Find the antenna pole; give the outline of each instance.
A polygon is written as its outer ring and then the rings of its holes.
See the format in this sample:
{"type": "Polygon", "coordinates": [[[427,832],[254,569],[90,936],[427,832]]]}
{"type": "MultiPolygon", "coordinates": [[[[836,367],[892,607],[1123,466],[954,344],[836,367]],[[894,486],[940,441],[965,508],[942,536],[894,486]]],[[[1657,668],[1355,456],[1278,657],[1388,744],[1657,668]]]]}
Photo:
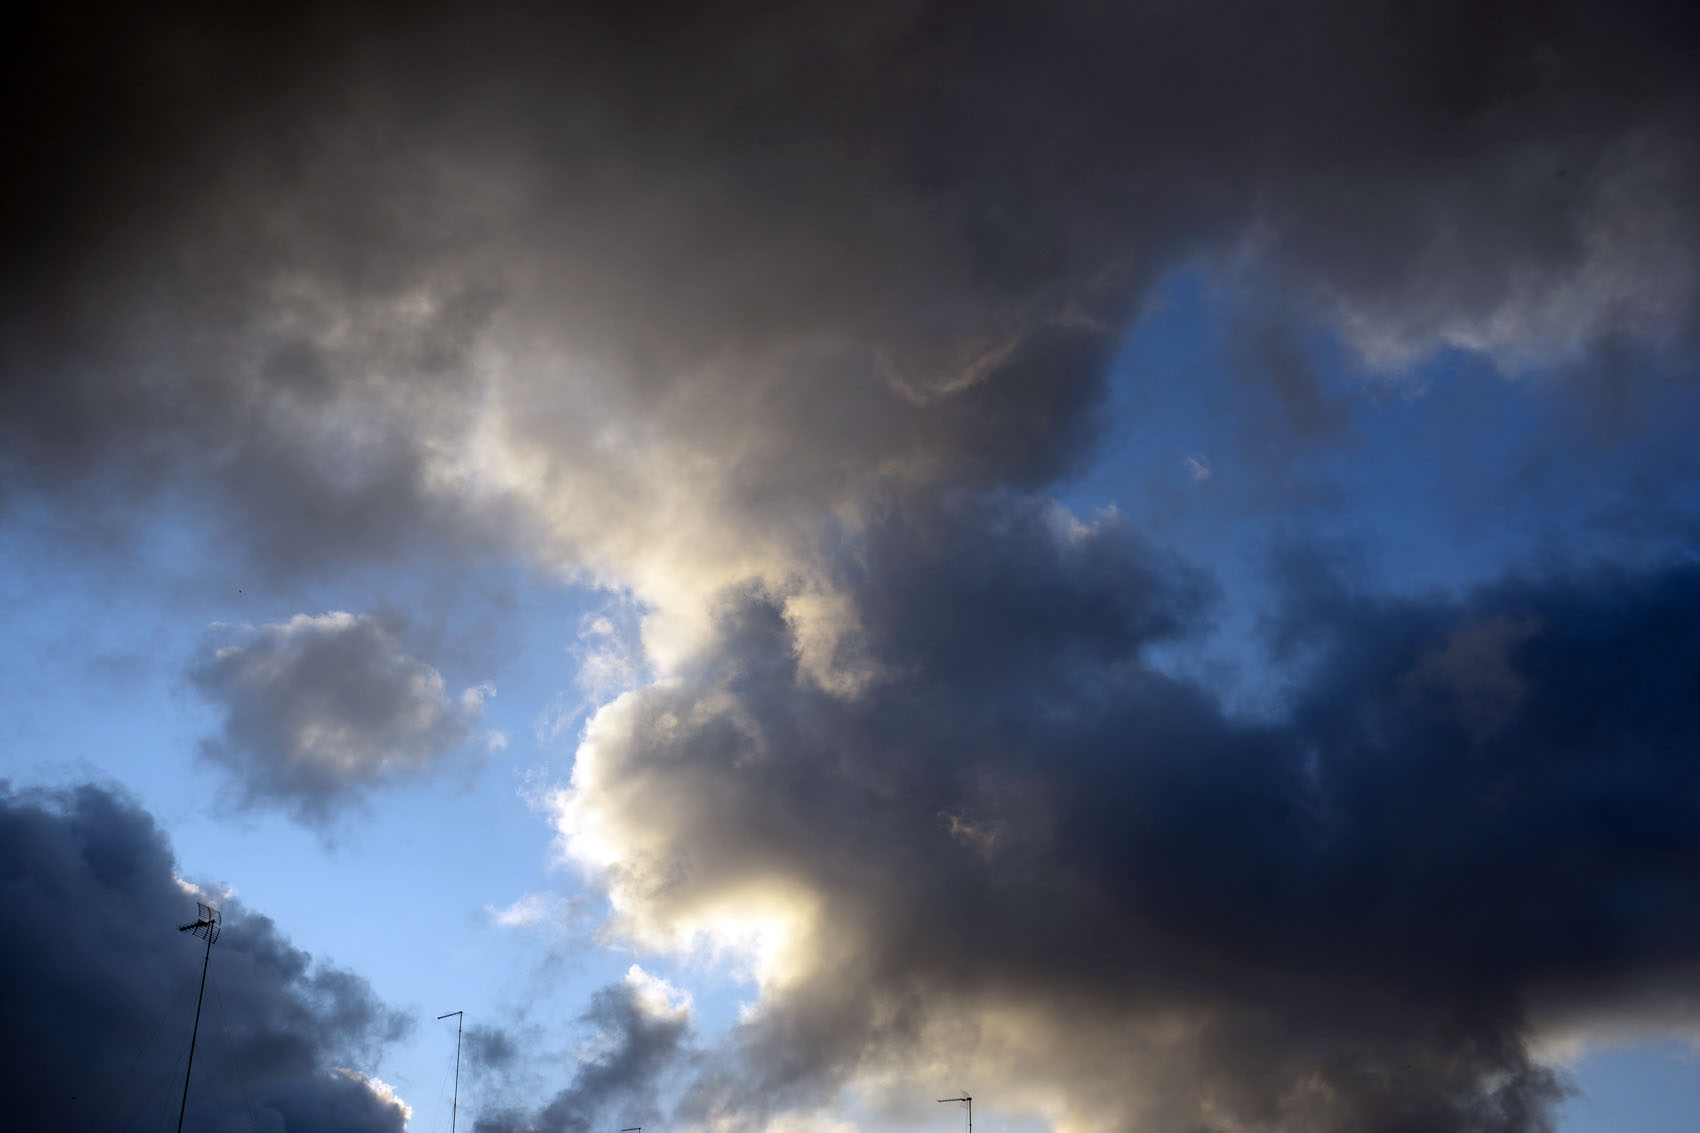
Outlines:
{"type": "Polygon", "coordinates": [[[179,931],[188,931],[205,937],[206,945],[203,962],[203,973],[197,1000],[197,1007],[179,1115],[178,1133],[182,1131],[185,1115],[194,1054],[198,1040],[198,1025],[204,999],[204,992],[210,960],[210,949],[219,932],[221,918],[212,907],[202,905],[198,907],[202,915],[194,922],[179,927],[179,931]]]}
{"type": "Polygon", "coordinates": [[[461,1114],[461,1032],[466,1026],[466,1011],[451,1011],[445,1016],[437,1016],[437,1019],[446,1019],[450,1016],[456,1017],[454,1024],[454,1101],[449,1102],[449,1133],[454,1133],[454,1125],[461,1114]]]}
{"type": "Polygon", "coordinates": [[[203,973],[197,1003],[197,1008],[182,1098],[178,1127],[178,1133],[182,1132],[194,1053],[198,1037],[198,1024],[201,1011],[207,972],[210,962],[210,954],[211,940],[209,935],[203,962],[203,973]]]}

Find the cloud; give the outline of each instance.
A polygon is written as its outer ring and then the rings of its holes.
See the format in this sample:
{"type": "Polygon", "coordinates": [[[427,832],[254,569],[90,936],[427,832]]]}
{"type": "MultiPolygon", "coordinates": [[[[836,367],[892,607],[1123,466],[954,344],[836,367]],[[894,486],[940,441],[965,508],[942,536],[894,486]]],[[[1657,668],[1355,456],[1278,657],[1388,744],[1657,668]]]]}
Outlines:
{"type": "Polygon", "coordinates": [[[1461,627],[1453,633],[1445,645],[1425,656],[1403,679],[1408,695],[1419,697],[1435,689],[1443,690],[1457,700],[1457,711],[1471,721],[1475,733],[1490,733],[1514,718],[1516,709],[1528,687],[1511,663],[1512,651],[1539,633],[1539,622],[1529,618],[1515,620],[1500,614],[1485,623],[1461,627]]]}
{"type": "Polygon", "coordinates": [[[363,1074],[359,1071],[343,1067],[335,1067],[333,1072],[366,1088],[382,1105],[398,1110],[404,1123],[412,1118],[412,1109],[396,1093],[393,1087],[380,1079],[363,1074]]]}
{"type": "Polygon", "coordinates": [[[878,524],[845,557],[869,652],[890,676],[850,698],[800,680],[795,634],[775,599],[754,591],[727,596],[713,651],[684,678],[623,696],[592,721],[557,812],[565,847],[608,886],[618,930],[647,947],[687,953],[706,940],[738,948],[756,923],[772,936],[755,956],[759,1007],[701,1062],[679,1117],[740,1128],[831,1101],[844,1086],[896,1100],[945,1082],[996,1082],[999,1109],[1042,1114],[1065,1132],[1138,1126],[1208,1130],[1549,1130],[1566,1081],[1535,1057],[1542,1019],[1589,1020],[1607,1034],[1651,1001],[1693,996],[1697,864],[1691,752],[1700,724],[1681,677],[1699,664],[1700,574],[1693,566],[1502,581],[1456,601],[1361,595],[1316,564],[1297,576],[1288,609],[1298,680],[1281,718],[1236,721],[1208,693],[1149,666],[1145,650],[1195,631],[1208,594],[1112,521],[1071,534],[1030,502],[1004,500],[878,524]]]}
{"type": "Polygon", "coordinates": [[[569,1086],[535,1112],[520,1108],[481,1113],[473,1126],[477,1133],[580,1133],[618,1123],[634,1125],[653,1124],[661,1117],[657,1093],[668,1077],[688,1063],[694,1032],[691,1024],[689,998],[634,964],[625,980],[605,986],[594,994],[582,1020],[594,1033],[594,1047],[580,1059],[569,1086]]]}
{"type": "Polygon", "coordinates": [[[519,1047],[507,1033],[498,1028],[476,1024],[466,1029],[464,1036],[467,1058],[473,1063],[483,1068],[499,1072],[511,1065],[520,1053],[519,1047]]]}
{"type": "Polygon", "coordinates": [[[634,964],[629,968],[624,982],[630,990],[633,1003],[648,1016],[663,1020],[688,1020],[693,1005],[691,995],[664,979],[647,972],[640,965],[634,964]]]}
{"type": "MultiPolygon", "coordinates": [[[[1037,487],[1077,468],[1100,424],[1106,369],[1151,282],[1178,265],[1203,263],[1256,283],[1282,321],[1331,320],[1382,365],[1453,344],[1488,352],[1511,370],[1542,354],[1583,355],[1601,342],[1656,344],[1686,335],[1697,298],[1694,25],[1674,8],[1369,3],[985,6],[964,20],[938,5],[896,0],[856,7],[751,3],[643,21],[596,8],[419,6],[399,37],[385,15],[312,5],[279,22],[170,6],[144,21],[116,7],[97,43],[45,13],[18,40],[20,171],[6,186],[5,383],[0,410],[7,483],[24,497],[77,502],[89,526],[124,523],[136,499],[190,500],[255,571],[299,574],[428,550],[445,559],[521,553],[638,595],[651,659],[667,672],[711,631],[710,596],[750,579],[795,593],[801,642],[828,658],[844,628],[822,564],[835,540],[910,491],[1037,487]]],[[[853,662],[814,673],[851,690],[868,676],[853,662]]],[[[1315,397],[1286,382],[1300,415],[1315,397]]]]}
{"type": "MultiPolygon", "coordinates": [[[[1530,1057],[1531,1019],[1595,1017],[1623,979],[1664,987],[1695,934],[1646,910],[1691,907],[1682,696],[1691,571],[1509,582],[1455,601],[1366,597],[1313,568],[1284,597],[1294,692],[1285,718],[1248,723],[1146,659],[1152,646],[1188,646],[1214,616],[1209,578],[1151,548],[1115,514],[1082,521],[1036,496],[1081,469],[1104,425],[1108,373],[1155,280],[1189,265],[1254,295],[1249,349],[1223,352],[1281,444],[1234,436],[1235,469],[1352,435],[1342,399],[1320,395],[1302,349],[1319,325],[1347,338],[1367,365],[1394,370],[1444,348],[1479,352],[1504,371],[1693,347],[1700,164],[1695,22],[1681,6],[1342,3],[952,6],[895,0],[858,5],[497,6],[299,7],[284,21],[189,6],[40,13],[7,45],[23,107],[0,208],[10,252],[0,282],[0,474],[11,519],[54,507],[96,533],[159,519],[201,524],[256,571],[295,577],[371,563],[526,558],[560,575],[618,588],[643,612],[639,652],[587,644],[593,695],[637,679],[591,718],[557,813],[564,849],[609,887],[619,930],[644,947],[735,955],[759,984],[760,1006],[723,1047],[696,1052],[686,1022],[647,1011],[629,984],[603,990],[587,1020],[611,1037],[554,1102],[513,1120],[567,1129],[614,1106],[658,1107],[657,1080],[689,1075],[681,1116],[713,1124],[797,1121],[847,1081],[893,1096],[924,1081],[998,1080],[1006,1106],[1049,1113],[1064,1130],[1135,1121],[1189,1128],[1541,1130],[1563,1083],[1530,1057]]],[[[192,674],[227,717],[207,751],[248,797],[319,823],[367,790],[426,771],[473,738],[477,708],[364,614],[259,626],[192,674]]]]}
{"type": "Polygon", "coordinates": [[[531,891],[522,894],[506,907],[485,906],[486,912],[499,927],[518,929],[543,929],[563,933],[576,928],[586,921],[582,895],[569,896],[531,891]]]}
{"type": "MultiPolygon", "coordinates": [[[[4,845],[1,955],[9,971],[29,974],[9,990],[9,1008],[19,1019],[36,1021],[31,1041],[11,1043],[0,1078],[11,1098],[9,1120],[21,1126],[42,1128],[67,1123],[105,1127],[176,1112],[202,959],[200,942],[174,931],[196,908],[175,877],[172,852],[151,818],[127,798],[95,785],[58,792],[5,790],[0,796],[0,840],[4,845]]],[[[405,1021],[379,1001],[361,978],[321,963],[291,946],[269,919],[225,898],[224,929],[213,950],[185,1129],[267,1131],[302,1128],[401,1133],[409,1111],[388,1087],[351,1066],[372,1065],[383,1046],[403,1033],[405,1021]]]]}
{"type": "Polygon", "coordinates": [[[476,739],[484,700],[494,692],[489,685],[474,686],[451,699],[438,670],[409,654],[375,615],[334,612],[318,616],[298,615],[289,621],[235,630],[237,641],[220,646],[189,671],[193,686],[226,713],[221,735],[202,744],[203,755],[233,775],[246,803],[282,806],[301,821],[320,823],[373,789],[428,773],[476,739]]]}

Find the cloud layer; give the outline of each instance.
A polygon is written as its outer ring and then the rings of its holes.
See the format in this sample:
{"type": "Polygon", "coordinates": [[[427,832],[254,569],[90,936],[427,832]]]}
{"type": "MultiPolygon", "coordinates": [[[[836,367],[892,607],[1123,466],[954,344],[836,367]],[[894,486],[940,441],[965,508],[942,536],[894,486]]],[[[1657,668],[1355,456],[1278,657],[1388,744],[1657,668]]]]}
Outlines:
{"type": "MultiPolygon", "coordinates": [[[[462,556],[524,548],[551,563],[634,589],[651,608],[650,645],[665,666],[701,640],[706,596],[751,577],[806,593],[822,587],[821,543],[912,489],[1042,485],[1079,464],[1096,426],[1107,358],[1153,278],[1200,260],[1260,280],[1284,315],[1333,321],[1381,363],[1455,343],[1491,352],[1510,368],[1611,343],[1656,344],[1686,335],[1695,310],[1695,25],[1678,6],[1406,4],[975,6],[972,13],[904,0],[843,10],[760,3],[651,11],[409,8],[402,33],[385,9],[307,8],[281,24],[186,8],[108,14],[109,35],[87,37],[44,12],[16,49],[27,163],[7,185],[6,384],[0,407],[10,485],[121,523],[127,501],[165,485],[186,488],[264,572],[312,571],[427,547],[462,556]]],[[[842,603],[816,594],[792,618],[842,603]]]]}
{"type": "MultiPolygon", "coordinates": [[[[1542,1131],[1564,1083],[1530,1054],[1544,1020],[1625,1023],[1623,1005],[1688,988],[1695,933],[1691,679],[1698,584],[1691,564],[1507,579],[1464,596],[1410,599],[1363,593],[1315,559],[1293,559],[1271,638],[1291,687],[1267,720],[1241,720],[1153,653],[1194,646],[1218,612],[1209,574],[1162,553],[1114,513],[1081,519],[1043,498],[1091,458],[1117,348],[1164,275],[1191,266],[1250,295],[1241,353],[1302,444],[1343,428],[1293,344],[1323,330],[1385,374],[1446,348],[1476,352],[1508,376],[1550,365],[1627,400],[1626,365],[1692,350],[1700,290],[1700,26],[1688,6],[1572,3],[984,4],[841,4],[303,6],[286,19],[190,6],[34,13],[6,57],[23,161],[0,189],[8,259],[0,281],[0,505],[19,523],[46,510],[85,537],[183,521],[271,576],[327,575],[352,564],[515,558],[624,590],[644,611],[642,659],[607,671],[651,677],[595,714],[555,811],[566,851],[608,887],[617,931],[645,948],[733,957],[756,979],[760,1003],[723,1043],[694,1047],[685,1021],[616,986],[596,998],[591,1020],[617,1037],[554,1099],[489,1121],[573,1129],[608,1102],[662,1107],[658,1079],[685,1082],[677,1118],[737,1130],[856,1091],[894,1119],[939,1082],[998,1081],[1001,1106],[1049,1115],[1060,1129],[1542,1131]]],[[[372,617],[336,614],[259,627],[198,665],[192,679],[227,715],[207,753],[255,800],[318,822],[370,787],[423,772],[472,738],[477,711],[372,617]]],[[[21,811],[56,830],[102,798],[21,811]]],[[[1203,487],[1217,467],[1201,452],[1182,467],[1203,487]]]]}
{"type": "MultiPolygon", "coordinates": [[[[9,1098],[9,1121],[23,1127],[109,1127],[170,1122],[179,1105],[203,945],[172,930],[193,917],[197,893],[176,879],[171,851],[152,819],[124,797],[96,785],[53,793],[5,791],[0,797],[0,918],[0,959],[18,978],[10,982],[8,1008],[30,1039],[10,1042],[0,1075],[9,1098]]],[[[270,920],[231,899],[215,899],[226,919],[214,953],[184,1128],[278,1133],[291,1129],[401,1133],[407,1109],[384,1085],[360,1072],[405,1026],[354,974],[324,965],[289,944],[270,920]]]]}

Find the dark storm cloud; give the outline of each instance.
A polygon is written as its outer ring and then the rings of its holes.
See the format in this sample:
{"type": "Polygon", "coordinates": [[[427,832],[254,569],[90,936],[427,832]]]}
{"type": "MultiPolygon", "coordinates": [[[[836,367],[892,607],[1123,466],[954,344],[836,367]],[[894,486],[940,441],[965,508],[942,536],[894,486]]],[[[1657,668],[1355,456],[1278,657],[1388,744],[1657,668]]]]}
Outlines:
{"type": "Polygon", "coordinates": [[[1301,676],[1279,723],[1236,722],[1206,693],[1146,665],[1147,648],[1197,623],[1201,591],[1182,569],[1160,563],[1112,519],[1089,531],[1058,529],[1041,508],[1020,501],[958,505],[878,525],[853,555],[869,650],[893,676],[851,700],[800,686],[788,622],[758,594],[730,600],[713,654],[688,680],[610,707],[591,729],[562,828],[613,837],[625,848],[610,882],[629,930],[658,939],[709,909],[795,901],[801,955],[686,1099],[686,1115],[745,1118],[824,1098],[842,1081],[912,1070],[995,1079],[1010,1106],[1032,1105],[1082,1128],[1531,1131],[1549,1129],[1563,1079],[1530,1055],[1537,1017],[1611,1019],[1652,987],[1688,994],[1700,948],[1700,775],[1692,758],[1700,728],[1689,686],[1700,667],[1700,571],[1692,566],[1505,581],[1452,602],[1359,595],[1316,563],[1293,568],[1287,663],[1301,676]]]}
{"type": "MultiPolygon", "coordinates": [[[[57,793],[7,791],[0,798],[0,919],[0,955],[9,977],[6,1008],[12,1023],[0,1072],[8,1099],[8,1123],[19,1128],[116,1128],[138,1120],[146,1126],[172,1121],[179,1103],[203,945],[174,927],[193,918],[195,899],[175,879],[172,852],[150,817],[125,798],[93,785],[57,793]]],[[[319,964],[287,942],[270,920],[226,899],[224,932],[214,945],[185,1128],[280,1133],[285,1130],[398,1131],[404,1128],[405,1112],[358,1073],[405,1026],[357,976],[319,964]]]]}
{"type": "Polygon", "coordinates": [[[797,530],[891,482],[1038,485],[1079,461],[1098,404],[1107,348],[1156,274],[1190,257],[1235,254],[1303,313],[1327,315],[1385,360],[1455,341],[1508,359],[1681,333],[1695,312],[1696,25],[1685,5],[1459,3],[1142,5],[758,4],[532,11],[521,6],[293,7],[288,15],[182,8],[38,9],[8,47],[9,118],[20,131],[5,189],[3,426],[10,487],[122,504],[160,484],[194,483],[269,569],[311,569],[430,542],[485,548],[517,536],[620,577],[632,571],[628,544],[663,538],[633,515],[712,511],[697,554],[748,570],[734,547],[794,542],[797,530]],[[518,483],[471,462],[495,406],[501,449],[530,456],[518,483]]]}
{"type": "Polygon", "coordinates": [[[305,822],[324,822],[372,788],[427,773],[475,741],[486,685],[450,696],[437,669],[411,655],[375,615],[339,613],[317,616],[300,615],[286,623],[251,627],[194,666],[189,675],[196,689],[226,712],[220,735],[203,743],[203,754],[232,774],[246,803],[280,805],[305,822]]]}

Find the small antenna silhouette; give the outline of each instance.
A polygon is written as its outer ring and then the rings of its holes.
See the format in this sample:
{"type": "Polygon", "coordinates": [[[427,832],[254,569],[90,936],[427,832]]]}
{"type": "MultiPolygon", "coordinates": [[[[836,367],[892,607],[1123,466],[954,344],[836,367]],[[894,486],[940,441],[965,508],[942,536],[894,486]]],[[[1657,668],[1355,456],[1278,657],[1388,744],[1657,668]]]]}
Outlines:
{"type": "Polygon", "coordinates": [[[451,1017],[457,1017],[457,1049],[455,1082],[451,1113],[451,1133],[454,1133],[458,1112],[458,1080],[460,1060],[461,1038],[464,1021],[464,1014],[461,1010],[444,1014],[438,1017],[438,1021],[451,1017]]]}
{"type": "Polygon", "coordinates": [[[966,1103],[967,1107],[968,1133],[972,1133],[972,1097],[963,1089],[961,1096],[947,1099],[936,1099],[941,1103],[966,1103]]]}
{"type": "Polygon", "coordinates": [[[210,948],[221,933],[222,917],[218,910],[212,906],[197,902],[197,920],[178,926],[179,932],[187,932],[206,941],[206,947],[203,963],[203,972],[197,1004],[197,1008],[179,1116],[178,1133],[182,1131],[195,1049],[198,1038],[198,1027],[210,958],[210,948]]]}
{"type": "Polygon", "coordinates": [[[630,1127],[622,1128],[618,1133],[641,1133],[642,1126],[638,1126],[634,1127],[630,1127]]]}

